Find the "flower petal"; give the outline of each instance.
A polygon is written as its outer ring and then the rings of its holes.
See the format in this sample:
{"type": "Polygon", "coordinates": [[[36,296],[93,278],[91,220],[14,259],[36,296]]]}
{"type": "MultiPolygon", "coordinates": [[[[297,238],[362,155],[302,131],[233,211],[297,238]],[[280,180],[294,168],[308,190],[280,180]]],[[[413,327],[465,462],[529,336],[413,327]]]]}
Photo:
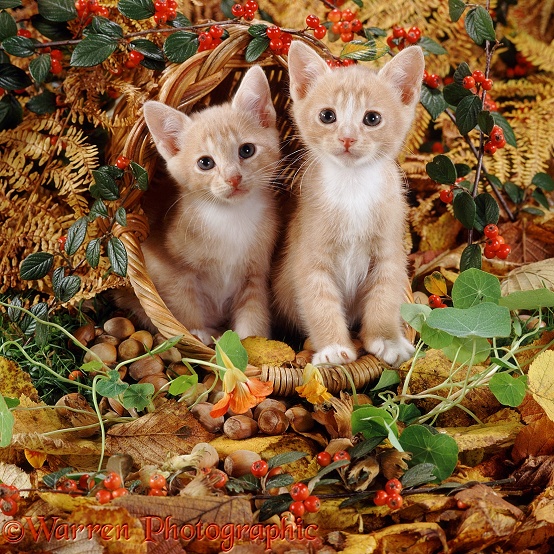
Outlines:
{"type": "Polygon", "coordinates": [[[210,413],[211,416],[215,418],[226,414],[229,408],[232,399],[230,394],[225,393],[223,397],[216,403],[210,413]]]}
{"type": "Polygon", "coordinates": [[[249,390],[251,394],[257,397],[267,397],[273,390],[273,383],[269,382],[263,382],[256,378],[249,378],[246,382],[246,386],[249,390]]]}
{"type": "Polygon", "coordinates": [[[250,408],[255,407],[258,403],[258,399],[253,395],[252,395],[247,387],[241,383],[238,383],[234,390],[231,394],[231,401],[230,406],[231,410],[237,414],[241,414],[246,412],[250,408]]]}

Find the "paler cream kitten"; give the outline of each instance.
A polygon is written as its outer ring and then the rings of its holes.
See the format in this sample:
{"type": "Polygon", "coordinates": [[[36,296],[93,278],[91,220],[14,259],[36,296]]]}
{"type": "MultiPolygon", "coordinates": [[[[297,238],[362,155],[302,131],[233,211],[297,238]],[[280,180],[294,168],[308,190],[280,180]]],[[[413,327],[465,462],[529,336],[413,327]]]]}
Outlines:
{"type": "MultiPolygon", "coordinates": [[[[160,102],[148,100],[143,107],[145,120],[158,151],[165,161],[170,180],[153,185],[142,204],[150,220],[151,234],[142,246],[147,269],[161,297],[175,317],[193,334],[208,345],[227,328],[235,330],[241,338],[253,335],[269,336],[270,329],[268,284],[270,261],[273,253],[277,230],[276,205],[272,187],[279,160],[280,147],[275,112],[266,75],[258,65],[248,70],[231,102],[207,108],[189,116],[160,102]]],[[[136,298],[126,294],[120,294],[119,305],[133,310],[143,325],[152,326],[136,298]]]]}
{"type": "Polygon", "coordinates": [[[378,71],[359,65],[330,69],[325,61],[307,45],[297,41],[292,43],[288,57],[293,118],[306,150],[297,207],[289,225],[284,253],[274,283],[277,311],[309,336],[315,351],[313,363],[345,364],[356,360],[357,352],[351,337],[351,330],[359,327],[359,336],[366,351],[395,366],[410,358],[415,349],[404,336],[400,313],[407,286],[407,253],[403,244],[407,208],[404,179],[396,161],[412,123],[419,98],[424,65],[421,47],[409,47],[399,53],[378,71]]]}

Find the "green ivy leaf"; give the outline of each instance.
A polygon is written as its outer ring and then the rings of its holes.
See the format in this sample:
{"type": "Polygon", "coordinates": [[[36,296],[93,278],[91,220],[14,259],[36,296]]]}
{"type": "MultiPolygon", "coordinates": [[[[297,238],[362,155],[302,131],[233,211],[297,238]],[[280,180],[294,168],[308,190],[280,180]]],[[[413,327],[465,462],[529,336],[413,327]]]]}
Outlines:
{"type": "Polygon", "coordinates": [[[2,43],[4,50],[9,54],[18,57],[28,57],[34,54],[35,50],[35,42],[31,39],[26,37],[18,36],[12,36],[5,39],[2,43]]]}
{"type": "Polygon", "coordinates": [[[456,163],[455,165],[457,177],[464,177],[470,173],[471,169],[469,165],[461,163],[456,163]]]}
{"type": "Polygon", "coordinates": [[[470,9],[465,18],[465,27],[468,34],[473,41],[478,45],[482,45],[486,40],[495,42],[496,36],[492,19],[488,11],[483,6],[477,6],[477,7],[470,9]]]}
{"type": "Polygon", "coordinates": [[[236,332],[228,330],[216,341],[216,360],[218,365],[225,367],[225,365],[221,356],[221,351],[225,352],[235,367],[243,371],[245,370],[248,364],[248,355],[246,350],[242,344],[238,335],[236,332]]]}
{"type": "Polygon", "coordinates": [[[16,36],[17,32],[17,25],[13,17],[9,13],[5,11],[0,11],[0,43],[9,37],[16,36]]]}
{"type": "Polygon", "coordinates": [[[118,224],[122,226],[126,226],[127,224],[127,215],[126,211],[124,207],[121,207],[116,210],[115,216],[115,220],[118,224]]]}
{"type": "Polygon", "coordinates": [[[149,179],[148,176],[148,172],[138,164],[134,162],[131,162],[130,166],[134,177],[136,181],[135,185],[139,190],[144,191],[148,190],[149,179]]]}
{"type": "Polygon", "coordinates": [[[14,417],[12,413],[9,409],[4,396],[0,393],[0,447],[6,447],[10,446],[13,434],[14,421],[14,417]]]}
{"type": "Polygon", "coordinates": [[[454,184],[457,178],[455,166],[449,157],[441,154],[442,155],[435,156],[432,161],[426,164],[426,171],[430,178],[441,184],[454,184]]]}
{"type": "Polygon", "coordinates": [[[31,80],[23,70],[10,63],[0,63],[0,87],[1,87],[7,90],[16,90],[28,87],[32,83],[31,80]]]}
{"type": "Polygon", "coordinates": [[[38,115],[42,115],[55,112],[57,108],[56,103],[56,94],[46,89],[45,91],[37,95],[32,97],[25,106],[28,110],[38,115]]]}
{"type": "Polygon", "coordinates": [[[478,116],[482,109],[481,101],[479,97],[473,94],[461,99],[456,110],[456,124],[459,130],[462,135],[468,134],[471,130],[475,128],[478,122],[478,116]]]}
{"type": "Polygon", "coordinates": [[[49,54],[42,54],[31,60],[29,67],[29,71],[32,77],[37,84],[41,84],[45,80],[48,75],[50,71],[51,65],[51,58],[49,54]]]}
{"type": "Polygon", "coordinates": [[[424,84],[421,89],[420,101],[423,106],[430,114],[433,120],[437,118],[447,108],[447,104],[443,95],[440,90],[431,88],[424,84]]]}
{"type": "Polygon", "coordinates": [[[460,273],[452,288],[451,295],[454,307],[457,308],[469,308],[483,302],[487,302],[498,303],[501,296],[501,292],[500,283],[497,277],[486,272],[472,268],[460,273]]]}
{"type": "Polygon", "coordinates": [[[107,171],[101,170],[93,170],[92,173],[95,183],[102,198],[106,200],[115,200],[119,199],[120,195],[119,189],[115,180],[107,171]]]}
{"type": "Polygon", "coordinates": [[[77,13],[74,0],[41,0],[37,2],[38,6],[39,14],[47,20],[55,22],[64,22],[72,20],[77,17],[77,13]]]}
{"type": "Polygon", "coordinates": [[[474,224],[474,228],[479,232],[483,232],[485,226],[490,223],[496,224],[498,222],[500,213],[499,211],[499,207],[495,199],[488,193],[484,192],[475,197],[476,213],[474,224]]]}
{"type": "Polygon", "coordinates": [[[496,112],[491,112],[491,116],[493,117],[494,123],[498,125],[502,128],[505,140],[510,145],[517,148],[517,142],[515,134],[512,127],[504,117],[500,113],[496,112]]]}
{"type": "Polygon", "coordinates": [[[534,175],[531,181],[531,183],[544,190],[550,192],[554,190],[554,180],[548,174],[543,172],[539,172],[534,175]]]}
{"type": "Polygon", "coordinates": [[[65,245],[65,250],[66,254],[70,256],[74,255],[83,243],[86,236],[88,223],[87,217],[80,217],[76,222],[72,224],[67,233],[67,239],[65,245]]]}
{"type": "Polygon", "coordinates": [[[124,392],[121,398],[122,405],[128,410],[133,408],[139,411],[143,410],[151,403],[153,395],[155,391],[154,385],[150,383],[136,383],[130,385],[124,392]]]}
{"type": "MultiPolygon", "coordinates": [[[[167,25],[173,27],[177,29],[191,27],[192,25],[191,21],[183,14],[178,12],[176,16],[173,20],[167,22],[167,25]]],[[[228,38],[228,33],[225,29],[223,35],[221,39],[228,38]]]]}
{"type": "Polygon", "coordinates": [[[127,273],[128,258],[124,244],[118,237],[112,237],[107,244],[107,255],[114,273],[120,276],[125,277],[127,273]]]}
{"type": "Polygon", "coordinates": [[[249,43],[246,49],[245,56],[245,60],[250,63],[254,62],[265,52],[269,45],[270,39],[266,37],[254,37],[249,43]]]}
{"type": "Polygon", "coordinates": [[[52,268],[54,259],[52,254],[43,252],[39,252],[28,255],[22,263],[20,267],[20,275],[23,280],[34,280],[41,279],[47,275],[52,268]]]}
{"type": "Polygon", "coordinates": [[[447,54],[447,50],[436,41],[427,36],[422,36],[417,44],[423,48],[423,50],[430,54],[441,55],[447,54]]]}
{"type": "Polygon", "coordinates": [[[455,196],[453,203],[454,216],[460,221],[465,228],[472,229],[474,226],[476,215],[476,205],[472,195],[465,191],[463,191],[455,196]]]}
{"type": "Polygon", "coordinates": [[[456,441],[448,435],[440,433],[434,434],[426,427],[422,425],[412,425],[405,428],[399,440],[405,451],[413,453],[408,466],[413,467],[419,464],[427,463],[435,466],[433,472],[436,481],[442,481],[450,476],[454,470],[458,460],[458,447],[456,441]]]}
{"type": "Polygon", "coordinates": [[[289,473],[284,473],[268,478],[265,485],[267,490],[274,488],[287,487],[295,482],[295,479],[289,473]]]}
{"type": "Polygon", "coordinates": [[[174,63],[181,63],[187,60],[197,52],[199,44],[198,41],[198,34],[186,31],[179,31],[168,36],[163,46],[163,51],[168,60],[174,63]]]}
{"type": "Polygon", "coordinates": [[[109,36],[93,34],[90,34],[77,44],[71,56],[70,64],[75,67],[90,67],[98,65],[110,57],[117,47],[117,39],[109,36]]]}
{"type": "Polygon", "coordinates": [[[457,22],[459,20],[466,8],[466,3],[462,0],[449,0],[448,5],[449,3],[449,13],[450,17],[453,22],[457,22]]]}
{"type": "Polygon", "coordinates": [[[489,382],[489,388],[499,402],[503,405],[514,407],[520,406],[527,392],[527,375],[521,375],[514,378],[508,373],[504,372],[493,375],[489,382]]]}
{"type": "Polygon", "coordinates": [[[100,254],[101,238],[96,238],[91,240],[88,244],[86,248],[86,257],[87,261],[92,268],[96,268],[98,266],[100,258],[100,254]]]}
{"type": "Polygon", "coordinates": [[[130,19],[139,20],[146,19],[154,15],[155,11],[152,0],[120,0],[118,4],[118,8],[121,13],[130,19]]]}
{"type": "Polygon", "coordinates": [[[443,88],[444,99],[448,104],[453,106],[457,106],[463,98],[474,95],[471,91],[465,88],[458,83],[454,82],[447,85],[443,88]]]}
{"type": "Polygon", "coordinates": [[[97,393],[102,396],[110,398],[115,398],[121,394],[123,394],[129,386],[129,384],[122,382],[118,371],[114,370],[107,371],[107,377],[98,380],[96,386],[97,393]]]}
{"type": "Polygon", "coordinates": [[[398,420],[408,425],[415,422],[422,414],[420,410],[413,404],[400,404],[398,407],[399,411],[398,416],[398,420]]]}

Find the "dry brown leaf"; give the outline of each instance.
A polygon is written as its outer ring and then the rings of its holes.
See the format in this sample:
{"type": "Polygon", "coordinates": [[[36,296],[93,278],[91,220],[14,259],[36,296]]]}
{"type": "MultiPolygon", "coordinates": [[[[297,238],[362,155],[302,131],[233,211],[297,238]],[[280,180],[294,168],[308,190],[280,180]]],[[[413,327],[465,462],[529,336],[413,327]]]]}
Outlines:
{"type": "MultiPolygon", "coordinates": [[[[529,263],[510,271],[501,284],[501,289],[504,296],[510,293],[525,290],[532,290],[545,287],[550,289],[554,289],[554,260],[550,258],[533,263],[529,263]]],[[[504,239],[508,242],[507,238],[504,239]]]]}
{"type": "Polygon", "coordinates": [[[455,507],[457,503],[453,497],[439,494],[423,494],[411,494],[406,497],[405,503],[399,512],[400,519],[407,521],[417,521],[425,517],[426,521],[433,521],[432,513],[436,515],[436,519],[440,519],[440,515],[446,511],[455,507]]]}
{"type": "Polygon", "coordinates": [[[470,507],[461,514],[461,522],[453,539],[449,541],[450,553],[459,552],[467,554],[480,552],[487,547],[498,543],[509,537],[523,518],[523,512],[505,500],[489,487],[482,485],[476,485],[468,489],[461,491],[455,495],[456,500],[465,503],[470,507]]]}
{"type": "Polygon", "coordinates": [[[39,494],[40,498],[44,501],[59,514],[60,512],[69,513],[82,506],[98,505],[95,497],[79,496],[70,496],[69,494],[53,492],[41,492],[39,494]]]}
{"type": "Polygon", "coordinates": [[[295,352],[287,343],[256,336],[246,338],[241,341],[248,354],[248,360],[250,364],[259,367],[266,365],[278,366],[293,362],[296,356],[295,352]]]}
{"type": "Polygon", "coordinates": [[[28,489],[32,488],[29,475],[17,466],[9,464],[0,463],[0,482],[15,486],[21,491],[20,495],[25,498],[30,494],[24,489],[28,489]]]}
{"type": "Polygon", "coordinates": [[[89,404],[84,396],[78,393],[70,393],[61,397],[55,405],[64,407],[58,409],[58,413],[63,420],[67,422],[67,427],[87,427],[71,433],[72,435],[82,438],[87,438],[96,434],[99,430],[98,417],[96,413],[89,404]]]}
{"type": "Polygon", "coordinates": [[[99,456],[101,452],[101,447],[100,443],[82,439],[78,440],[68,440],[64,437],[70,434],[61,433],[53,436],[45,436],[41,433],[18,433],[13,435],[12,442],[12,447],[24,449],[28,449],[58,456],[99,456]]]}
{"type": "Polygon", "coordinates": [[[199,442],[209,442],[215,436],[205,430],[189,411],[185,404],[172,401],[168,401],[157,408],[155,412],[150,413],[131,422],[113,426],[108,432],[106,438],[106,450],[109,455],[120,453],[125,453],[132,456],[134,463],[139,466],[150,464],[159,465],[165,461],[171,455],[189,453],[194,445],[199,442]]]}
{"type": "Polygon", "coordinates": [[[39,396],[28,373],[24,371],[13,361],[0,356],[0,392],[3,396],[11,398],[19,398],[22,394],[35,402],[39,402],[39,396]]]}
{"type": "Polygon", "coordinates": [[[512,452],[512,459],[517,463],[530,456],[550,455],[554,453],[554,423],[548,417],[544,417],[525,426],[517,435],[512,452]]]}
{"type": "Polygon", "coordinates": [[[521,415],[524,422],[528,424],[538,420],[545,417],[545,413],[543,409],[528,391],[525,396],[523,401],[517,409],[521,415]]]}
{"type": "Polygon", "coordinates": [[[522,465],[510,475],[516,480],[513,486],[521,490],[532,488],[539,492],[554,481],[554,456],[550,455],[547,456],[529,457],[524,460],[522,465]]]}
{"type": "Polygon", "coordinates": [[[554,421],[554,350],[546,350],[538,355],[536,359],[531,364],[528,371],[528,382],[529,390],[535,399],[541,406],[550,420],[554,421]]]}
{"type": "Polygon", "coordinates": [[[514,442],[519,432],[524,426],[520,421],[510,421],[509,422],[489,423],[482,425],[476,425],[463,428],[445,428],[441,430],[455,439],[460,453],[481,449],[489,452],[493,452],[511,446],[514,442]]]}

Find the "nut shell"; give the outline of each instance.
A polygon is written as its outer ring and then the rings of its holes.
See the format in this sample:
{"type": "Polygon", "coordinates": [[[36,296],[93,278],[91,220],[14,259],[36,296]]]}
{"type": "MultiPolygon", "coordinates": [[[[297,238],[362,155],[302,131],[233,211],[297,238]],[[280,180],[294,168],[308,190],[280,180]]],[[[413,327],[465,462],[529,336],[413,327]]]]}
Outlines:
{"type": "Polygon", "coordinates": [[[210,415],[211,410],[213,409],[214,405],[208,402],[200,402],[191,408],[190,411],[206,430],[213,433],[217,433],[220,432],[224,424],[224,416],[220,416],[215,418],[210,415]]]}
{"type": "Polygon", "coordinates": [[[132,322],[128,318],[122,317],[115,317],[106,321],[103,326],[106,333],[115,337],[122,340],[128,338],[135,332],[135,328],[132,322]]]}
{"type": "MultiPolygon", "coordinates": [[[[117,360],[117,350],[115,346],[111,344],[107,343],[99,343],[101,344],[96,344],[90,347],[90,351],[97,355],[101,359],[104,364],[108,365],[115,364],[117,360]]],[[[87,352],[84,357],[84,362],[86,363],[96,359],[91,353],[87,352]]]]}
{"type": "Polygon", "coordinates": [[[285,433],[289,426],[289,421],[285,413],[281,410],[273,408],[266,408],[260,413],[257,421],[260,432],[270,435],[279,435],[285,433]]]}
{"type": "Polygon", "coordinates": [[[224,471],[229,475],[233,477],[239,477],[250,473],[252,465],[255,461],[261,460],[261,456],[259,454],[249,450],[236,450],[227,456],[224,461],[224,471]]]}
{"type": "Polygon", "coordinates": [[[228,418],[225,422],[223,427],[223,431],[226,436],[231,439],[238,440],[249,438],[256,434],[258,430],[258,424],[253,419],[243,415],[237,415],[228,418]]]}

